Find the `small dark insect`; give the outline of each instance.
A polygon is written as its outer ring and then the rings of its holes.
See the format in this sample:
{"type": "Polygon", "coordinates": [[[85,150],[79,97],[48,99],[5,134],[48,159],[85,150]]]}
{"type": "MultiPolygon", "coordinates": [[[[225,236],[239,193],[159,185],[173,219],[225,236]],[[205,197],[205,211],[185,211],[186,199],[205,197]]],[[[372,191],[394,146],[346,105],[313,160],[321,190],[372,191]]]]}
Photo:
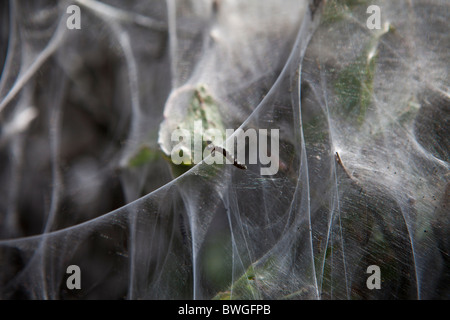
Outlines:
{"type": "Polygon", "coordinates": [[[208,143],[211,148],[211,154],[214,154],[215,152],[216,151],[221,152],[223,156],[233,163],[234,166],[240,169],[245,170],[247,169],[247,166],[243,164],[240,164],[228,151],[221,147],[215,146],[209,141],[208,142],[208,143]]]}
{"type": "Polygon", "coordinates": [[[322,1],[323,0],[310,0],[309,8],[311,13],[311,18],[314,19],[314,16],[322,1]]]}

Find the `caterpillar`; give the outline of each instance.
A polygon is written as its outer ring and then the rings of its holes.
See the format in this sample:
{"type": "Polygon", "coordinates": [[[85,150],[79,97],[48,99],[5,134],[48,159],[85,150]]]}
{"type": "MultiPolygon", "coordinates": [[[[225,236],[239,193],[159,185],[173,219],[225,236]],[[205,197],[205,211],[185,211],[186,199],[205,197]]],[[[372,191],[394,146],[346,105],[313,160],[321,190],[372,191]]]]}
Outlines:
{"type": "Polygon", "coordinates": [[[240,169],[245,170],[247,169],[247,166],[238,162],[228,151],[221,147],[212,145],[211,143],[208,143],[213,146],[212,147],[211,154],[214,154],[215,152],[216,151],[221,152],[223,156],[231,162],[236,167],[240,169]]]}

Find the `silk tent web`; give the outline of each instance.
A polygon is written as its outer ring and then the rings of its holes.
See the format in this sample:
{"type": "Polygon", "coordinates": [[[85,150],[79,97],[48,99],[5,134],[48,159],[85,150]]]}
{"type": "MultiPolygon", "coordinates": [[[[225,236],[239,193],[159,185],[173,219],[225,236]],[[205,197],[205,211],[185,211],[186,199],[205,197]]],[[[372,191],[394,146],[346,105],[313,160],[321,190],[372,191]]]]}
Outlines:
{"type": "Polygon", "coordinates": [[[44,0],[40,1],[5,1],[0,4],[0,165],[0,298],[5,299],[335,299],[433,299],[450,297],[449,282],[449,123],[450,119],[448,1],[300,1],[174,0],[158,1],[79,0],[73,2],[44,0]],[[261,164],[249,165],[246,171],[232,166],[197,164],[181,175],[175,174],[161,149],[161,138],[187,117],[192,91],[205,84],[226,128],[280,129],[278,173],[272,176],[260,175],[261,164]],[[82,290],[68,290],[66,269],[70,264],[81,267],[82,290]],[[67,29],[67,6],[74,4],[81,8],[81,30],[67,29]],[[367,290],[369,265],[379,265],[383,281],[380,290],[367,290]],[[382,29],[367,29],[368,5],[380,6],[382,29]]]}

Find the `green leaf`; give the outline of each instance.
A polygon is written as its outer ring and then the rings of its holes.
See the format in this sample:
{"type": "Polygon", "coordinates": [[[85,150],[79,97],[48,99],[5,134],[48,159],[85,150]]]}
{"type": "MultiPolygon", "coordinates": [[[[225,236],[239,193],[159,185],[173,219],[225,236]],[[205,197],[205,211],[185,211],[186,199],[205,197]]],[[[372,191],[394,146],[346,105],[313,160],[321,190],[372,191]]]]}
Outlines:
{"type": "Polygon", "coordinates": [[[143,145],[139,150],[138,153],[129,160],[129,167],[132,168],[139,167],[147,164],[156,160],[160,157],[160,153],[157,151],[153,150],[147,146],[143,145]]]}
{"type": "Polygon", "coordinates": [[[352,119],[356,119],[357,124],[360,125],[364,122],[367,110],[372,101],[373,89],[373,82],[376,69],[376,63],[378,55],[377,50],[380,38],[387,33],[394,30],[391,25],[387,25],[384,30],[374,35],[370,40],[359,57],[353,62],[339,72],[337,80],[335,83],[335,90],[338,96],[339,102],[345,115],[352,119]]]}

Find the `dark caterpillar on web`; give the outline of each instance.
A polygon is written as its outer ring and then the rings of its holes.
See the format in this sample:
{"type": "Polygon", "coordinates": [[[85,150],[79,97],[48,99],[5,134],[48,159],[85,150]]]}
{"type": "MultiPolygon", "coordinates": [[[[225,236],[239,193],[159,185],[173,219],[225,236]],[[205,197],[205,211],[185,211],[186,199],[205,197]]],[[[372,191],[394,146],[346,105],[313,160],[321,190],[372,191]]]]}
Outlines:
{"type": "Polygon", "coordinates": [[[240,169],[245,170],[247,169],[247,166],[238,162],[228,151],[223,148],[218,146],[214,146],[210,141],[207,142],[211,148],[211,154],[214,154],[215,152],[216,151],[221,152],[223,156],[231,162],[236,167],[240,169]]]}

